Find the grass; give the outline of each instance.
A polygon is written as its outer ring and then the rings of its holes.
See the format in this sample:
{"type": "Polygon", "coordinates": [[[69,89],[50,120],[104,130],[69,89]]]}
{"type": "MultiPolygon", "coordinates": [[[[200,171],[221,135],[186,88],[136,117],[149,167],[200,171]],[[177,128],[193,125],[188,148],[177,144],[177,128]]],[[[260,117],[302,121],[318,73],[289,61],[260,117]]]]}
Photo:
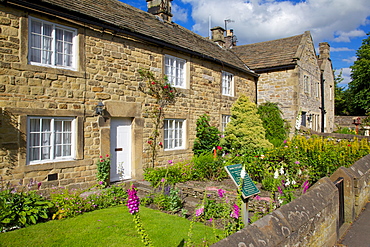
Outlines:
{"type": "MultiPolygon", "coordinates": [[[[116,207],[94,211],[73,218],[49,221],[17,230],[0,234],[0,246],[24,246],[35,246],[39,247],[46,246],[92,246],[96,247],[101,246],[143,246],[141,239],[136,230],[133,221],[133,217],[128,212],[127,207],[123,206],[116,207]]],[[[188,233],[190,224],[189,220],[173,215],[169,215],[149,208],[141,207],[140,214],[144,227],[153,243],[154,246],[168,247],[185,246],[184,241],[188,241],[188,233]]],[[[223,231],[205,226],[201,223],[197,223],[193,225],[192,240],[197,246],[205,246],[205,240],[208,246],[218,241],[214,234],[215,233],[223,239],[223,231]]]]}

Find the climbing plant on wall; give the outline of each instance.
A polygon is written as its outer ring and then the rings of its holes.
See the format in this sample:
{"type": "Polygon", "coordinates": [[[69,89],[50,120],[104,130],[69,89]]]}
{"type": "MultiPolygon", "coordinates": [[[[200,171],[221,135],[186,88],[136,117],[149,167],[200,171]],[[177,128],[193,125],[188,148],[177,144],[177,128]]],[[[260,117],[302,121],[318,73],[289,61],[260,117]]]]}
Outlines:
{"type": "Polygon", "coordinates": [[[150,166],[154,168],[159,147],[162,148],[163,144],[159,141],[160,131],[163,128],[164,112],[165,107],[175,104],[176,98],[180,95],[177,91],[168,81],[166,76],[162,79],[157,79],[153,73],[148,70],[140,69],[139,73],[142,78],[144,82],[139,84],[139,90],[154,99],[154,103],[147,103],[148,109],[147,108],[148,117],[153,120],[153,130],[147,142],[150,148],[150,166]]]}

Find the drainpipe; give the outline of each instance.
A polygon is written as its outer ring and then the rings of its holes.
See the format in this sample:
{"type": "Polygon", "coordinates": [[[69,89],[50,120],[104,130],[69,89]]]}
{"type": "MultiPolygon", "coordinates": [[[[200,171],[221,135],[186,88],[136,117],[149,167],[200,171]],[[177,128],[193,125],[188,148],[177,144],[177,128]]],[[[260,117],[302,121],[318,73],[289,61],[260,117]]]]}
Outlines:
{"type": "Polygon", "coordinates": [[[321,81],[321,108],[320,106],[321,112],[321,132],[324,133],[325,131],[325,116],[326,112],[325,107],[325,96],[324,87],[325,79],[323,77],[323,71],[321,71],[320,79],[321,81]]]}

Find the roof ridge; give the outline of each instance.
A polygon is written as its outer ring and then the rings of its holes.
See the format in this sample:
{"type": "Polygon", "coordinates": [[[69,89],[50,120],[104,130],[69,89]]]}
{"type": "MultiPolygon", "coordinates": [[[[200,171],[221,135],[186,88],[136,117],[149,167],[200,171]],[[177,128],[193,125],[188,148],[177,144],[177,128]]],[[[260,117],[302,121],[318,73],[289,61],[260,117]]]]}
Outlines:
{"type": "Polygon", "coordinates": [[[270,43],[270,42],[281,41],[283,40],[296,38],[300,36],[304,36],[306,34],[304,33],[302,34],[296,35],[288,37],[282,38],[266,41],[259,42],[248,44],[237,46],[233,47],[236,48],[247,46],[259,44],[270,43]]]}

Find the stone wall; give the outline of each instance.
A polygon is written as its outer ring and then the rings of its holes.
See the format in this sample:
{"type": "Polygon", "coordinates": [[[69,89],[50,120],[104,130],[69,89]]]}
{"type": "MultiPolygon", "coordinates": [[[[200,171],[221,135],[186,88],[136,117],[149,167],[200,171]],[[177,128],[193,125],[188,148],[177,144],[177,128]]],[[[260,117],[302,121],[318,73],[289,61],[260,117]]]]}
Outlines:
{"type": "Polygon", "coordinates": [[[357,118],[360,117],[361,119],[361,120],[367,117],[368,116],[335,116],[334,121],[334,126],[335,124],[334,130],[336,130],[340,128],[348,128],[355,129],[355,125],[353,123],[353,118],[357,118]]]}
{"type": "Polygon", "coordinates": [[[213,245],[215,247],[233,246],[237,247],[244,246],[320,246],[334,246],[348,227],[348,223],[353,221],[360,213],[370,198],[370,154],[358,161],[349,168],[340,167],[330,178],[322,178],[303,195],[290,203],[283,206],[273,212],[241,230],[218,242],[213,245]],[[339,178],[344,178],[344,192],[345,224],[341,225],[339,221],[339,195],[338,190],[334,183],[339,178]]]}

